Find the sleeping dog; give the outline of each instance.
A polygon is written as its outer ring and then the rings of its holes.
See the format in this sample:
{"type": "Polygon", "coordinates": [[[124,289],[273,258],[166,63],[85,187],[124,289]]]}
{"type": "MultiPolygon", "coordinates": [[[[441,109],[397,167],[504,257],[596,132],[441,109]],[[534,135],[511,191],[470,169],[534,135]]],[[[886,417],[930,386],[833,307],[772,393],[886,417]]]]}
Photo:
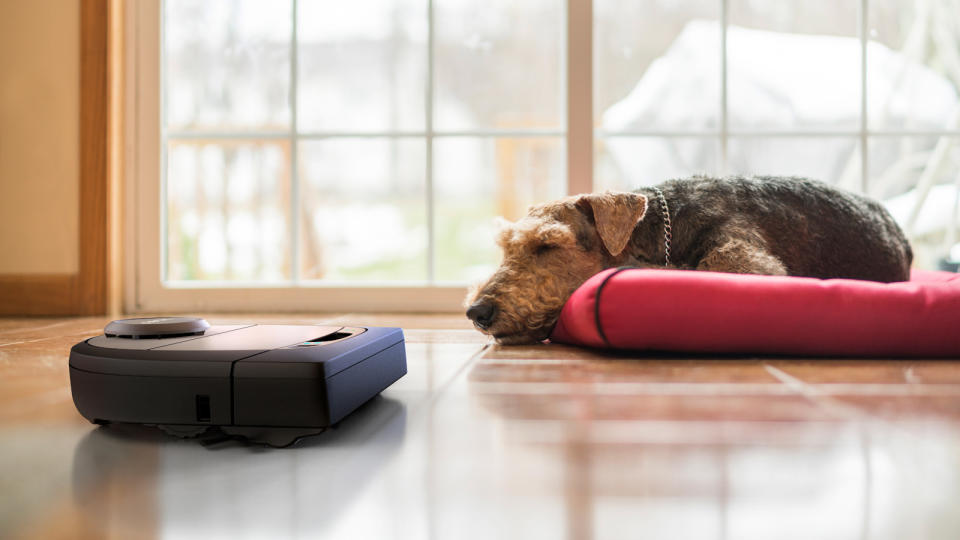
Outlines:
{"type": "Polygon", "coordinates": [[[505,344],[537,342],[548,337],[568,296],[588,278],[606,268],[625,266],[869,280],[888,282],[908,280],[913,252],[903,232],[882,205],[863,196],[845,192],[818,181],[793,177],[750,177],[714,178],[700,176],[682,180],[673,180],[632,192],[610,192],[575,196],[531,207],[527,216],[502,228],[497,241],[503,251],[503,262],[490,279],[467,296],[467,315],[478,329],[505,344]]]}

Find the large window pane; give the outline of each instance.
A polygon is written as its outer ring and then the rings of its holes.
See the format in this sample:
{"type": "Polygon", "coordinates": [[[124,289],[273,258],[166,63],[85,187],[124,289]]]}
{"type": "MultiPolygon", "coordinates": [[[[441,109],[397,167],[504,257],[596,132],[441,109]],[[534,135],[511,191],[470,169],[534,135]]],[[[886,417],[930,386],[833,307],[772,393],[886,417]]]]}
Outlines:
{"type": "Polygon", "coordinates": [[[427,50],[426,2],[419,0],[362,0],[343,2],[300,0],[298,7],[298,78],[299,82],[298,115],[299,128],[304,131],[391,131],[424,129],[427,50]]]}
{"type": "Polygon", "coordinates": [[[957,234],[960,187],[960,137],[901,137],[884,136],[870,138],[869,145],[870,190],[872,195],[882,200],[910,237],[915,252],[916,266],[923,268],[936,268],[941,259],[948,257],[960,261],[960,239],[957,234]]]}
{"type": "Polygon", "coordinates": [[[424,281],[427,277],[427,241],[425,174],[425,144],[422,138],[357,138],[305,141],[300,144],[301,179],[301,275],[303,279],[363,281],[424,281]]]}
{"type": "Polygon", "coordinates": [[[594,124],[608,131],[636,131],[713,129],[719,126],[720,88],[720,2],[716,0],[594,0],[594,124]]]}
{"type": "Polygon", "coordinates": [[[871,40],[867,53],[868,63],[868,121],[870,130],[911,130],[960,129],[960,102],[957,95],[960,90],[960,7],[956,2],[944,1],[871,0],[869,15],[869,36],[871,40]]]}
{"type": "Polygon", "coordinates": [[[647,136],[643,137],[608,137],[600,139],[596,150],[594,189],[632,190],[644,186],[658,184],[669,179],[686,177],[696,174],[721,175],[719,138],[714,136],[690,137],[668,137],[647,136]]]}
{"type": "Polygon", "coordinates": [[[858,36],[858,0],[730,0],[728,34],[728,112],[730,129],[802,129],[851,130],[859,129],[861,105],[861,46],[858,36]]]}
{"type": "Polygon", "coordinates": [[[514,220],[525,215],[528,205],[561,198],[565,193],[564,140],[557,137],[505,138],[449,137],[436,139],[434,143],[434,181],[436,208],[436,224],[434,236],[436,244],[436,279],[443,281],[470,281],[487,277],[499,262],[499,251],[495,244],[494,215],[514,220]]]}
{"type": "Polygon", "coordinates": [[[166,192],[166,279],[171,280],[203,280],[280,281],[290,278],[289,219],[289,148],[286,142],[175,142],[168,145],[166,192]]]}
{"type": "Polygon", "coordinates": [[[289,124],[290,46],[292,19],[291,1],[234,0],[165,0],[164,5],[163,41],[165,114],[167,128],[174,130],[194,129],[221,130],[235,128],[273,130],[286,129],[289,124]]]}
{"type": "Polygon", "coordinates": [[[434,123],[438,130],[548,128],[562,130],[564,122],[563,40],[565,3],[560,0],[491,0],[452,0],[434,3],[435,23],[434,123]]]}
{"type": "Polygon", "coordinates": [[[862,192],[861,158],[858,139],[854,137],[771,137],[756,136],[752,137],[731,137],[728,143],[728,171],[732,174],[749,175],[800,176],[811,178],[857,192],[862,192]]]}

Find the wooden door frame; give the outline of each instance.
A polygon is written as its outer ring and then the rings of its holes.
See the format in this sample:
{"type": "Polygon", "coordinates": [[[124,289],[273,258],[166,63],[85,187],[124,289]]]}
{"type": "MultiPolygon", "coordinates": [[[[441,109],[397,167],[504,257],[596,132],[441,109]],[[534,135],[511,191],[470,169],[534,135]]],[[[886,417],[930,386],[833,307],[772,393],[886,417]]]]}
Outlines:
{"type": "Polygon", "coordinates": [[[0,315],[103,315],[107,308],[107,280],[108,142],[108,114],[110,110],[109,80],[110,8],[118,4],[107,0],[81,0],[80,5],[79,158],[79,219],[78,236],[79,268],[77,274],[0,274],[0,315]]]}

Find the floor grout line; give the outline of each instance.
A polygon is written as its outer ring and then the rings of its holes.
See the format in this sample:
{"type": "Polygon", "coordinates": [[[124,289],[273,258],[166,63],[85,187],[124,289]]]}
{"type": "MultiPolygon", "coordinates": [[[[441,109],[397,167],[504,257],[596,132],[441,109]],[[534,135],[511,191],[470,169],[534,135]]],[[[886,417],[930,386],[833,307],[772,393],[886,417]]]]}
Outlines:
{"type": "Polygon", "coordinates": [[[478,360],[487,350],[492,345],[489,343],[485,344],[477,351],[465,362],[439,387],[433,391],[428,405],[432,408],[441,395],[445,394],[447,389],[464,373],[467,368],[475,364],[478,360]]]}
{"type": "Polygon", "coordinates": [[[827,395],[817,391],[814,387],[776,367],[766,363],[763,363],[765,370],[775,377],[788,387],[794,390],[808,399],[814,404],[841,417],[853,419],[857,418],[874,419],[874,417],[858,408],[839,401],[832,398],[827,395]]]}
{"type": "Polygon", "coordinates": [[[570,393],[592,393],[600,395],[641,395],[645,394],[666,395],[722,395],[726,396],[767,395],[788,395],[799,394],[822,397],[838,395],[915,396],[933,395],[946,396],[960,396],[960,384],[932,384],[924,385],[902,384],[872,384],[832,383],[810,386],[785,374],[781,376],[771,373],[778,381],[762,383],[682,382],[619,382],[615,381],[549,382],[507,382],[471,381],[471,388],[479,393],[498,394],[528,394],[551,395],[570,393]]]}
{"type": "Polygon", "coordinates": [[[100,333],[100,329],[96,330],[90,330],[54,336],[50,336],[33,339],[10,342],[0,343],[0,347],[4,347],[22,344],[39,342],[66,337],[84,335],[88,334],[93,335],[100,333]]]}
{"type": "Polygon", "coordinates": [[[587,358],[544,358],[540,359],[510,358],[487,358],[482,362],[484,366],[507,365],[518,365],[535,367],[542,365],[592,365],[599,359],[587,358]]]}
{"type": "MultiPolygon", "coordinates": [[[[586,435],[590,442],[596,444],[754,444],[758,442],[784,444],[836,444],[838,430],[854,433],[860,432],[860,428],[837,419],[773,420],[640,420],[592,419],[586,435]]],[[[505,426],[512,436],[529,441],[549,442],[564,438],[573,419],[509,419],[505,426]]]]}
{"type": "Polygon", "coordinates": [[[66,320],[41,326],[19,328],[0,331],[0,336],[3,336],[20,332],[33,332],[42,330],[46,330],[71,323],[71,322],[75,322],[75,318],[66,320]]]}

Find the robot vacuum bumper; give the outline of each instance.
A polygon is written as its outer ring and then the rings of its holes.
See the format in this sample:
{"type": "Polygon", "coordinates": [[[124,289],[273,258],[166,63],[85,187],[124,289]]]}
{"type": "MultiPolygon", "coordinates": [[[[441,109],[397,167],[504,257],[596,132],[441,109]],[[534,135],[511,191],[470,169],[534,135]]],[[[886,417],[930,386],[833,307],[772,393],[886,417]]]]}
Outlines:
{"type": "Polygon", "coordinates": [[[72,394],[77,409],[86,419],[99,424],[118,422],[157,425],[176,435],[196,435],[215,425],[226,433],[275,444],[278,433],[280,441],[318,432],[334,424],[407,373],[402,329],[373,327],[359,328],[271,325],[240,325],[236,326],[211,326],[200,333],[184,333],[169,335],[102,335],[77,344],[71,350],[69,364],[72,394]]]}

